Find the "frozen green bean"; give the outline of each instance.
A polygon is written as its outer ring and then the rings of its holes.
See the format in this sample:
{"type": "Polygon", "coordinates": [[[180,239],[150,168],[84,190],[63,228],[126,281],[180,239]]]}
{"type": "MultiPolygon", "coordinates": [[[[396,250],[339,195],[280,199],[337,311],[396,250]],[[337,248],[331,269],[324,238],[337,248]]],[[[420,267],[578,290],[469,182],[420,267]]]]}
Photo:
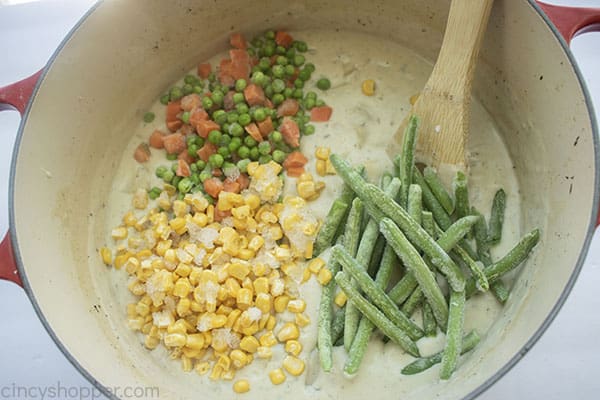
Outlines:
{"type": "Polygon", "coordinates": [[[343,333],[345,317],[345,307],[342,307],[334,313],[331,325],[331,331],[332,343],[336,343],[341,337],[343,341],[343,333]]]}
{"type": "Polygon", "coordinates": [[[467,184],[467,179],[466,175],[462,171],[458,171],[454,179],[453,183],[455,198],[455,211],[458,218],[460,218],[469,215],[470,212],[469,195],[467,184]]]}
{"type": "Polygon", "coordinates": [[[415,184],[411,184],[409,188],[407,208],[408,214],[420,225],[422,225],[422,190],[420,186],[415,184]]]}
{"type": "Polygon", "coordinates": [[[413,115],[410,118],[403,136],[403,141],[402,150],[398,161],[397,159],[400,181],[401,179],[402,184],[399,196],[399,204],[405,208],[407,207],[408,199],[409,186],[412,180],[412,175],[414,167],[414,155],[417,139],[417,132],[419,121],[417,117],[413,115]]]}
{"type": "Polygon", "coordinates": [[[418,306],[423,302],[424,298],[424,294],[421,288],[417,287],[405,302],[402,306],[401,310],[406,316],[410,317],[415,311],[418,306]]]}
{"type": "Polygon", "coordinates": [[[423,171],[423,176],[425,181],[432,192],[438,201],[449,215],[453,214],[454,208],[454,203],[452,198],[445,188],[439,177],[434,169],[430,167],[426,167],[423,171]]]}
{"type": "Polygon", "coordinates": [[[479,290],[483,291],[487,291],[489,288],[489,284],[488,280],[484,271],[485,267],[480,261],[474,261],[461,246],[456,246],[453,250],[465,263],[470,270],[472,274],[476,281],[479,290]]]}
{"type": "Polygon", "coordinates": [[[496,244],[500,242],[502,235],[502,230],[504,218],[505,209],[506,205],[506,195],[503,189],[499,189],[496,193],[493,200],[490,219],[489,224],[489,228],[487,241],[491,244],[496,244]]]}
{"type": "Polygon", "coordinates": [[[451,290],[449,305],[449,310],[448,323],[446,335],[446,343],[441,362],[440,378],[444,380],[449,379],[456,368],[461,351],[465,309],[466,296],[464,291],[458,292],[451,290]]]}
{"type": "Polygon", "coordinates": [[[509,290],[501,279],[498,279],[491,284],[490,287],[492,293],[500,303],[504,304],[507,300],[509,296],[510,292],[509,290]]]}
{"type": "Polygon", "coordinates": [[[437,324],[434,317],[433,312],[429,303],[425,301],[422,306],[422,317],[424,334],[429,337],[436,336],[437,332],[437,324]]]}
{"type": "Polygon", "coordinates": [[[332,245],[335,238],[335,235],[338,228],[343,222],[343,220],[349,207],[349,204],[340,199],[336,199],[331,206],[323,224],[316,237],[313,248],[313,252],[316,256],[332,245]]]}
{"type": "Polygon", "coordinates": [[[419,170],[416,167],[413,172],[413,179],[415,183],[422,187],[423,202],[426,208],[431,211],[435,220],[442,229],[445,230],[453,223],[450,217],[428,186],[419,170]]]}

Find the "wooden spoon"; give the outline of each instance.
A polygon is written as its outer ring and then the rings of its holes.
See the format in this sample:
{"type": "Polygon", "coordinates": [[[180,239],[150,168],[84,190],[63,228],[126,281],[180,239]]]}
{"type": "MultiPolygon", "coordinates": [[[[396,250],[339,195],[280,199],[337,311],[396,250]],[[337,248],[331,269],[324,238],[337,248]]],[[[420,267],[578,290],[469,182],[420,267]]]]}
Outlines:
{"type": "Polygon", "coordinates": [[[424,88],[407,116],[394,136],[394,142],[388,151],[392,158],[398,154],[398,147],[402,142],[402,137],[410,115],[417,115],[420,120],[416,156],[419,161],[438,167],[443,164],[450,164],[462,169],[467,167],[465,148],[468,132],[470,109],[471,84],[480,47],[485,31],[493,0],[452,0],[443,41],[436,64],[424,88]]]}

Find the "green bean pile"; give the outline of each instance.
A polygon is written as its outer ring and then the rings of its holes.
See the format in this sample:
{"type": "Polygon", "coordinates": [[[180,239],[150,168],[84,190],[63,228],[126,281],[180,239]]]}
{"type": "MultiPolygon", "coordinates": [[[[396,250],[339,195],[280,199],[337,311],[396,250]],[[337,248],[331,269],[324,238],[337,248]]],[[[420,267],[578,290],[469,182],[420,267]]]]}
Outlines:
{"type": "Polygon", "coordinates": [[[540,232],[537,228],[527,234],[503,257],[493,262],[490,256],[490,247],[500,242],[506,199],[503,189],[497,192],[492,205],[489,225],[479,211],[470,206],[467,178],[462,172],[458,172],[453,183],[453,194],[447,191],[433,168],[426,167],[422,173],[414,164],[414,153],[418,124],[417,117],[412,117],[405,133],[402,153],[395,159],[396,175],[384,174],[380,187],[364,180],[364,169],[354,168],[336,154],[329,158],[346,185],[342,195],[334,201],[315,242],[315,255],[333,245],[327,267],[335,278],[324,287],[320,304],[318,346],[322,368],[329,372],[332,367],[332,347],[343,344],[348,354],[343,373],[350,377],[357,373],[372,333],[377,329],[388,339],[399,345],[417,359],[401,371],[407,375],[419,373],[441,362],[439,377],[448,380],[457,367],[459,356],[474,348],[481,339],[476,331],[464,332],[465,302],[475,293],[489,290],[502,304],[508,299],[509,291],[502,281],[502,276],[520,265],[539,241],[540,232]],[[421,337],[437,335],[439,329],[446,334],[445,350],[431,356],[422,357],[416,344],[421,337]],[[341,309],[332,303],[338,285],[349,299],[341,309]],[[422,326],[417,325],[410,317],[420,307],[422,314],[422,326]],[[398,267],[404,275],[395,283],[391,282],[392,271],[398,267]],[[443,279],[448,285],[439,285],[443,279]]]}

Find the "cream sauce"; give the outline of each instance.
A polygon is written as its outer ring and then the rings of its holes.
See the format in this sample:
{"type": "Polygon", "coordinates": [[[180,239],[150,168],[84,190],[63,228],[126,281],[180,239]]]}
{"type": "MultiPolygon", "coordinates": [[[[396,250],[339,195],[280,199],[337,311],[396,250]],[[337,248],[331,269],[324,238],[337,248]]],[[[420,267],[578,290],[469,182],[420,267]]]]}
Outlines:
{"type": "MultiPolygon", "coordinates": [[[[326,187],[319,199],[309,204],[316,217],[324,218],[332,201],[341,191],[341,179],[336,176],[319,177],[314,170],[314,151],[317,146],[327,146],[353,163],[365,165],[371,180],[377,180],[383,171],[390,170],[391,164],[386,148],[396,129],[409,110],[409,97],[419,92],[432,70],[432,64],[412,51],[393,42],[360,33],[313,30],[292,33],[309,44],[310,49],[306,59],[317,66],[312,82],[304,90],[315,90],[334,110],[330,122],[316,124],[316,134],[302,138],[302,152],[310,158],[308,169],[315,178],[326,182],[326,187]],[[361,94],[360,83],[366,79],[375,79],[377,92],[371,98],[361,94]],[[312,88],[320,76],[330,77],[332,88],[323,93],[312,88]]],[[[401,375],[399,370],[413,359],[393,343],[384,344],[378,334],[373,336],[359,373],[350,381],[342,372],[346,356],[343,347],[334,348],[334,368],[330,374],[321,371],[316,350],[317,315],[320,293],[320,285],[313,278],[299,288],[307,304],[307,314],[313,323],[302,330],[301,339],[304,348],[301,356],[307,363],[306,373],[299,378],[289,376],[283,385],[272,386],[266,372],[280,367],[284,352],[282,346],[275,346],[272,361],[256,360],[236,374],[236,379],[246,378],[250,380],[252,394],[263,393],[270,398],[302,399],[307,397],[357,399],[367,396],[371,399],[388,398],[391,389],[397,398],[417,387],[437,381],[438,368],[434,367],[425,373],[410,377],[401,375]]],[[[507,194],[507,208],[502,243],[494,249],[494,257],[503,254],[518,237],[520,216],[518,187],[512,164],[501,138],[490,116],[475,99],[472,103],[471,133],[468,144],[470,155],[470,200],[484,215],[488,215],[493,195],[502,186],[507,194]]],[[[140,124],[123,155],[108,205],[110,218],[107,222],[106,231],[119,224],[122,215],[131,208],[131,196],[137,187],[147,188],[160,183],[153,173],[155,166],[166,163],[161,151],[153,151],[152,160],[144,166],[136,163],[132,156],[134,148],[148,137],[154,128],[163,129],[164,107],[157,102],[152,108],[157,117],[153,124],[140,124]]],[[[466,305],[465,332],[475,328],[483,336],[499,314],[500,306],[490,294],[473,297],[466,305]]],[[[215,399],[231,393],[231,382],[222,381],[216,382],[192,374],[191,378],[202,383],[202,399],[215,399]]],[[[124,271],[110,271],[112,283],[123,310],[133,298],[126,289],[127,279],[124,271]]],[[[417,343],[423,356],[431,354],[443,348],[444,338],[442,332],[435,338],[424,338],[417,343]]],[[[147,354],[168,369],[180,369],[180,362],[169,360],[163,348],[147,354]]],[[[292,179],[287,179],[287,191],[295,191],[292,179]]],[[[113,318],[124,318],[124,313],[113,318]]]]}

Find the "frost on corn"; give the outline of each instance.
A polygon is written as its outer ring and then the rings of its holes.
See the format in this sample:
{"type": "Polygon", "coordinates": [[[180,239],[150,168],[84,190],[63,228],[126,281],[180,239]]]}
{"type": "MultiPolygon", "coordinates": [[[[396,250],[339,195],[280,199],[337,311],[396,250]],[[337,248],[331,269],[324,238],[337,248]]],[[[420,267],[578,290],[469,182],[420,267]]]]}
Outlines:
{"type": "Polygon", "coordinates": [[[234,349],[239,347],[241,339],[236,333],[232,332],[230,328],[220,328],[218,329],[213,329],[211,332],[212,337],[212,341],[216,346],[214,347],[218,347],[221,345],[226,344],[229,348],[234,349]]]}
{"type": "Polygon", "coordinates": [[[318,220],[310,211],[307,206],[306,201],[298,197],[286,197],[283,202],[284,206],[280,216],[281,226],[285,236],[289,239],[292,250],[296,256],[305,255],[311,249],[318,230],[318,220]]]}
{"type": "Polygon", "coordinates": [[[187,222],[186,225],[190,238],[193,242],[197,242],[203,245],[203,247],[207,249],[211,249],[215,247],[213,242],[219,237],[219,232],[215,228],[209,227],[202,228],[193,222],[187,222]]]}
{"type": "Polygon", "coordinates": [[[251,178],[249,187],[250,191],[254,192],[259,195],[261,201],[271,203],[276,203],[282,193],[283,187],[283,182],[279,175],[280,174],[282,167],[278,164],[272,161],[268,163],[260,165],[248,166],[248,172],[251,178]]]}
{"type": "Polygon", "coordinates": [[[145,285],[146,292],[152,300],[154,305],[158,306],[162,304],[167,292],[169,292],[173,287],[172,275],[169,271],[165,270],[159,270],[150,276],[145,285]]]}
{"type": "Polygon", "coordinates": [[[259,308],[255,307],[251,307],[246,311],[250,321],[254,322],[258,322],[261,318],[262,316],[262,312],[259,308]]]}
{"type": "Polygon", "coordinates": [[[166,310],[156,312],[152,313],[153,323],[155,325],[159,328],[166,328],[170,325],[174,323],[174,319],[173,315],[170,311],[166,310]]]}

